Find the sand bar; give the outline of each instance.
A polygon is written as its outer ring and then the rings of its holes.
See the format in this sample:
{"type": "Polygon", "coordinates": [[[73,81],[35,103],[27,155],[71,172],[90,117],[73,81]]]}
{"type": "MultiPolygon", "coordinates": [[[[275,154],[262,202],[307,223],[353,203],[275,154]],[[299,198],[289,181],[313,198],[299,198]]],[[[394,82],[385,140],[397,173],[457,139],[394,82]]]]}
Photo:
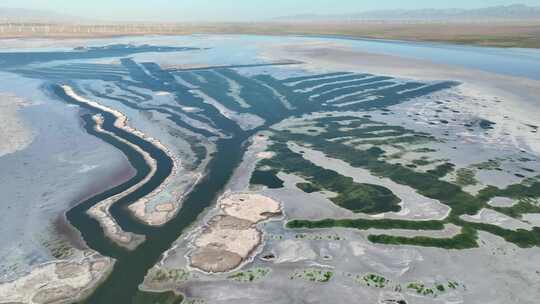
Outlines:
{"type": "Polygon", "coordinates": [[[242,192],[240,193],[227,193],[219,199],[217,207],[221,213],[211,218],[200,234],[192,241],[193,251],[189,254],[190,266],[207,273],[227,272],[233,270],[242,264],[259,246],[262,241],[262,233],[255,225],[281,213],[280,203],[271,198],[260,194],[242,192]]]}
{"type": "MultiPolygon", "coordinates": [[[[103,129],[103,117],[97,115],[92,118],[96,121],[95,131],[107,134],[128,145],[141,154],[150,168],[150,173],[140,182],[122,193],[112,197],[97,204],[88,210],[88,214],[98,220],[108,237],[119,245],[129,249],[134,249],[144,241],[144,237],[123,231],[109,212],[110,206],[124,197],[140,188],[150,180],[157,170],[157,161],[150,156],[151,155],[138,146],[103,129]]],[[[69,86],[63,84],[62,88],[67,95],[77,101],[111,114],[116,118],[114,126],[132,134],[150,143],[168,155],[173,161],[174,166],[171,173],[167,178],[164,184],[177,172],[178,161],[172,155],[168,149],[156,139],[148,137],[140,131],[128,126],[128,119],[123,113],[100,104],[100,103],[87,99],[79,95],[69,86]]],[[[145,203],[149,198],[158,194],[163,188],[163,184],[151,193],[130,206],[130,209],[139,220],[147,224],[161,224],[172,216],[176,211],[172,208],[147,212],[145,203]],[[159,213],[157,220],[153,212],[159,213]]]]}

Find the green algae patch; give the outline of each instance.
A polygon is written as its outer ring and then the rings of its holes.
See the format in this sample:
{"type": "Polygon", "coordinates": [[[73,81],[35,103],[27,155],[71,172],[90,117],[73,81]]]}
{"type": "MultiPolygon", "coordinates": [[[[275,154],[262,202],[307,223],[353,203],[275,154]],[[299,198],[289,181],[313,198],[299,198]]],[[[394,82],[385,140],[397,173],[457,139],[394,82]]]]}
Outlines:
{"type": "Polygon", "coordinates": [[[469,185],[473,186],[478,184],[478,181],[475,176],[476,174],[475,170],[467,168],[461,168],[456,171],[456,179],[455,181],[458,185],[463,186],[469,186],[469,185]]]}
{"type": "Polygon", "coordinates": [[[406,289],[414,292],[419,295],[423,296],[427,296],[436,297],[451,291],[451,290],[455,290],[461,287],[465,288],[465,286],[455,281],[449,281],[445,283],[436,283],[432,285],[429,285],[422,282],[411,282],[406,285],[406,289]]]}
{"type": "Polygon", "coordinates": [[[394,245],[410,245],[426,247],[436,247],[446,249],[459,249],[457,250],[469,249],[478,247],[477,240],[477,233],[475,229],[466,227],[462,229],[461,233],[451,238],[436,238],[420,236],[414,237],[406,237],[387,235],[369,235],[368,238],[371,242],[376,243],[394,245]]]}
{"type": "Polygon", "coordinates": [[[132,303],[135,304],[179,304],[183,302],[183,296],[174,294],[173,292],[154,293],[146,292],[139,291],[134,297],[132,303]]]}
{"type": "Polygon", "coordinates": [[[365,230],[373,228],[376,229],[395,229],[418,230],[444,230],[444,221],[413,221],[389,219],[372,220],[364,219],[326,219],[324,220],[315,221],[307,220],[292,220],[287,223],[285,227],[292,229],[297,229],[306,228],[310,229],[323,228],[333,228],[337,227],[344,228],[351,228],[365,230]]]}
{"type": "Polygon", "coordinates": [[[262,280],[269,275],[270,271],[271,271],[270,268],[264,268],[260,267],[262,268],[255,268],[240,272],[237,272],[228,276],[227,279],[238,282],[246,283],[259,281],[262,280]]]}
{"type": "Polygon", "coordinates": [[[325,283],[329,282],[332,278],[334,274],[332,271],[318,269],[312,268],[305,269],[299,269],[289,274],[289,280],[301,279],[305,281],[312,282],[321,283],[325,283]]]}
{"type": "Polygon", "coordinates": [[[311,183],[298,183],[297,182],[296,187],[303,191],[307,193],[311,193],[318,192],[322,190],[321,188],[311,183]]]}
{"type": "Polygon", "coordinates": [[[362,279],[365,283],[367,286],[371,286],[379,288],[385,288],[386,286],[389,282],[389,280],[382,276],[377,274],[374,274],[370,273],[362,277],[362,279]]]}
{"type": "MultiPolygon", "coordinates": [[[[485,231],[501,237],[522,248],[536,247],[540,246],[540,228],[536,227],[532,231],[522,230],[515,231],[502,228],[496,225],[480,223],[472,223],[460,219],[461,215],[475,215],[483,208],[489,208],[488,201],[495,196],[522,200],[521,204],[506,208],[491,208],[519,219],[523,213],[536,213],[540,208],[531,201],[540,198],[540,180],[536,178],[529,178],[518,184],[511,185],[504,189],[488,186],[476,195],[472,195],[464,191],[461,185],[443,180],[442,176],[447,174],[451,169],[450,164],[425,172],[418,172],[399,163],[390,163],[385,161],[385,151],[379,147],[375,146],[364,149],[346,144],[342,139],[353,138],[375,138],[383,132],[391,131],[394,136],[413,133],[413,135],[433,142],[438,141],[426,135],[408,130],[398,126],[390,126],[363,118],[345,116],[341,117],[322,117],[314,120],[315,125],[327,131],[317,135],[294,134],[290,132],[276,132],[272,138],[275,143],[270,149],[280,152],[281,157],[288,156],[294,159],[294,152],[288,151],[286,143],[290,141],[306,146],[323,153],[328,157],[344,161],[353,167],[367,169],[375,176],[388,178],[397,183],[413,188],[420,194],[429,198],[438,200],[451,208],[450,215],[439,224],[451,223],[461,227],[461,233],[451,238],[437,238],[421,236],[415,237],[406,237],[387,235],[371,235],[367,238],[374,243],[394,245],[407,245],[453,249],[466,249],[478,247],[477,240],[477,230],[485,231]],[[359,124],[356,128],[343,128],[353,123],[359,124]]],[[[423,229],[424,223],[412,220],[408,224],[387,221],[377,222],[356,222],[335,220],[313,221],[297,221],[293,220],[286,225],[290,228],[326,228],[339,227],[365,229],[373,228],[392,229],[423,229]]],[[[485,162],[471,166],[470,170],[500,170],[501,159],[492,159],[485,162]]],[[[391,209],[389,203],[383,199],[375,202],[367,208],[355,211],[369,213],[365,210],[378,211],[391,209]]],[[[462,172],[460,184],[470,184],[474,182],[471,172],[462,172]]],[[[348,195],[331,198],[334,203],[341,205],[348,195]]],[[[306,165],[317,166],[313,164],[298,162],[299,167],[292,171],[305,169],[306,165]]],[[[340,184],[330,178],[331,184],[326,189],[340,184]]],[[[313,177],[312,183],[318,183],[317,179],[313,177]]],[[[286,171],[288,168],[278,168],[286,171]]],[[[339,187],[337,193],[341,192],[339,187]]]]}
{"type": "Polygon", "coordinates": [[[305,179],[311,184],[310,188],[322,189],[337,193],[338,195],[329,199],[339,206],[357,213],[377,214],[387,212],[397,212],[401,209],[399,205],[400,199],[396,196],[388,189],[384,187],[376,185],[356,183],[351,177],[344,176],[334,171],[323,168],[303,158],[301,154],[291,151],[285,143],[275,143],[271,145],[270,150],[275,153],[272,158],[262,160],[259,165],[272,168],[273,170],[282,171],[291,174],[295,174],[305,179]]]}

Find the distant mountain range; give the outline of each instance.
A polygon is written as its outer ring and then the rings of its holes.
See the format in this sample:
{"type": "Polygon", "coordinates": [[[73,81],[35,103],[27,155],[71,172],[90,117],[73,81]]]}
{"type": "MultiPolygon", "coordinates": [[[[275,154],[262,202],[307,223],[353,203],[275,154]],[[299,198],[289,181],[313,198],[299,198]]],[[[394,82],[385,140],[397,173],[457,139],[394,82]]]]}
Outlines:
{"type": "MultiPolygon", "coordinates": [[[[321,15],[309,14],[285,16],[271,19],[273,21],[301,22],[318,21],[492,21],[540,21],[540,6],[530,6],[519,4],[504,6],[496,6],[477,9],[429,9],[407,10],[377,10],[346,14],[326,15],[321,15]]],[[[91,23],[96,24],[103,23],[96,19],[78,17],[52,11],[27,9],[9,8],[4,8],[0,7],[0,23],[72,23],[87,24],[91,23]]],[[[109,23],[114,21],[110,19],[109,23]]]]}
{"type": "Polygon", "coordinates": [[[519,4],[504,6],[498,6],[476,9],[429,9],[407,10],[376,10],[350,14],[330,15],[298,15],[281,17],[273,19],[279,21],[345,21],[349,20],[368,21],[373,21],[377,20],[384,21],[477,21],[488,20],[511,21],[521,20],[534,21],[532,20],[540,21],[540,6],[530,6],[519,4]]]}

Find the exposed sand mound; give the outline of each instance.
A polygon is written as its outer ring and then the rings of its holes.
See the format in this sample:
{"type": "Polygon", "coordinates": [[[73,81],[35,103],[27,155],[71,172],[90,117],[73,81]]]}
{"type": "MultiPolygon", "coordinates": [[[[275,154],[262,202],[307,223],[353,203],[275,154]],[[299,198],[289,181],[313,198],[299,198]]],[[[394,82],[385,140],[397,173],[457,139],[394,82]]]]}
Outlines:
{"type": "Polygon", "coordinates": [[[0,303],[26,303],[30,304],[39,303],[72,303],[88,295],[109,273],[112,269],[114,262],[111,258],[104,257],[96,253],[84,253],[80,260],[68,261],[62,261],[46,264],[36,268],[30,273],[14,281],[0,285],[0,303]]]}
{"type": "Polygon", "coordinates": [[[250,228],[241,230],[229,229],[220,229],[216,227],[212,227],[204,232],[194,244],[199,247],[211,246],[223,249],[230,252],[236,253],[242,256],[247,256],[251,251],[260,241],[260,233],[254,228],[250,228]]]}
{"type": "Polygon", "coordinates": [[[206,272],[224,272],[232,270],[237,267],[250,256],[260,244],[262,240],[262,232],[256,228],[256,224],[281,213],[280,203],[270,198],[259,194],[247,193],[233,193],[223,196],[218,203],[219,209],[224,213],[213,217],[202,232],[193,242],[195,248],[190,255],[191,266],[206,272]]]}
{"type": "Polygon", "coordinates": [[[279,203],[268,197],[259,194],[241,193],[236,194],[232,194],[225,197],[219,202],[219,206],[226,214],[256,223],[266,219],[273,215],[279,214],[281,212],[279,203]]]}
{"type": "Polygon", "coordinates": [[[207,247],[198,249],[191,257],[192,266],[200,269],[206,272],[214,273],[221,272],[225,272],[230,270],[238,266],[242,261],[242,257],[237,254],[226,251],[219,248],[207,247]]]}

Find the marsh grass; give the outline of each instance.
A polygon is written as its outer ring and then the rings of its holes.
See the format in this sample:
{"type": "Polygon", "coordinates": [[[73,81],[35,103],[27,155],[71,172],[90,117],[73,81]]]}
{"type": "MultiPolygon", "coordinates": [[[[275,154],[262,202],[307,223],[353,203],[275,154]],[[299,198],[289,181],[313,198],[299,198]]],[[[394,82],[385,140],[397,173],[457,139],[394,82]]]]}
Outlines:
{"type": "MultiPolygon", "coordinates": [[[[266,160],[265,164],[274,168],[306,177],[311,183],[340,194],[333,200],[337,205],[352,207],[346,203],[352,199],[360,199],[367,204],[362,204],[361,208],[352,208],[355,212],[378,213],[394,209],[395,200],[389,193],[373,187],[367,188],[355,185],[351,180],[332,171],[323,169],[287,149],[286,142],[291,141],[307,145],[314,149],[324,153],[327,157],[343,160],[352,166],[366,169],[376,176],[388,178],[397,183],[411,187],[424,196],[438,200],[452,208],[449,216],[441,221],[399,221],[387,219],[379,220],[337,220],[329,219],[320,221],[294,220],[287,223],[287,228],[326,228],[339,227],[363,229],[375,228],[386,229],[432,230],[441,228],[446,223],[452,223],[462,228],[460,233],[452,238],[408,237],[385,235],[370,235],[369,240],[374,243],[436,247],[448,249],[465,249],[477,247],[477,230],[489,232],[521,247],[540,246],[540,228],[535,228],[531,231],[523,230],[509,230],[490,224],[466,222],[460,219],[460,215],[475,215],[483,208],[489,208],[488,201],[496,196],[522,199],[521,203],[509,208],[492,208],[498,211],[519,218],[523,213],[540,211],[540,207],[524,199],[540,198],[540,182],[536,179],[525,180],[523,183],[511,185],[502,190],[492,186],[487,187],[474,196],[464,191],[461,186],[439,179],[453,169],[452,164],[444,164],[431,171],[419,172],[400,164],[391,164],[383,160],[384,151],[377,147],[362,150],[328,139],[366,134],[366,130],[361,128],[353,130],[341,131],[343,125],[337,122],[353,121],[359,124],[377,124],[366,118],[346,117],[324,117],[316,119],[318,125],[326,128],[326,132],[316,135],[303,135],[286,132],[277,132],[271,139],[276,143],[269,148],[276,153],[276,159],[266,160]],[[356,192],[352,187],[358,187],[356,192]]],[[[481,170],[497,170],[500,165],[500,160],[490,160],[474,167],[481,170]]],[[[370,131],[385,129],[400,130],[403,134],[412,132],[401,127],[381,126],[369,126],[370,131]]],[[[471,172],[461,172],[461,184],[470,184],[474,182],[471,172]]]]}

